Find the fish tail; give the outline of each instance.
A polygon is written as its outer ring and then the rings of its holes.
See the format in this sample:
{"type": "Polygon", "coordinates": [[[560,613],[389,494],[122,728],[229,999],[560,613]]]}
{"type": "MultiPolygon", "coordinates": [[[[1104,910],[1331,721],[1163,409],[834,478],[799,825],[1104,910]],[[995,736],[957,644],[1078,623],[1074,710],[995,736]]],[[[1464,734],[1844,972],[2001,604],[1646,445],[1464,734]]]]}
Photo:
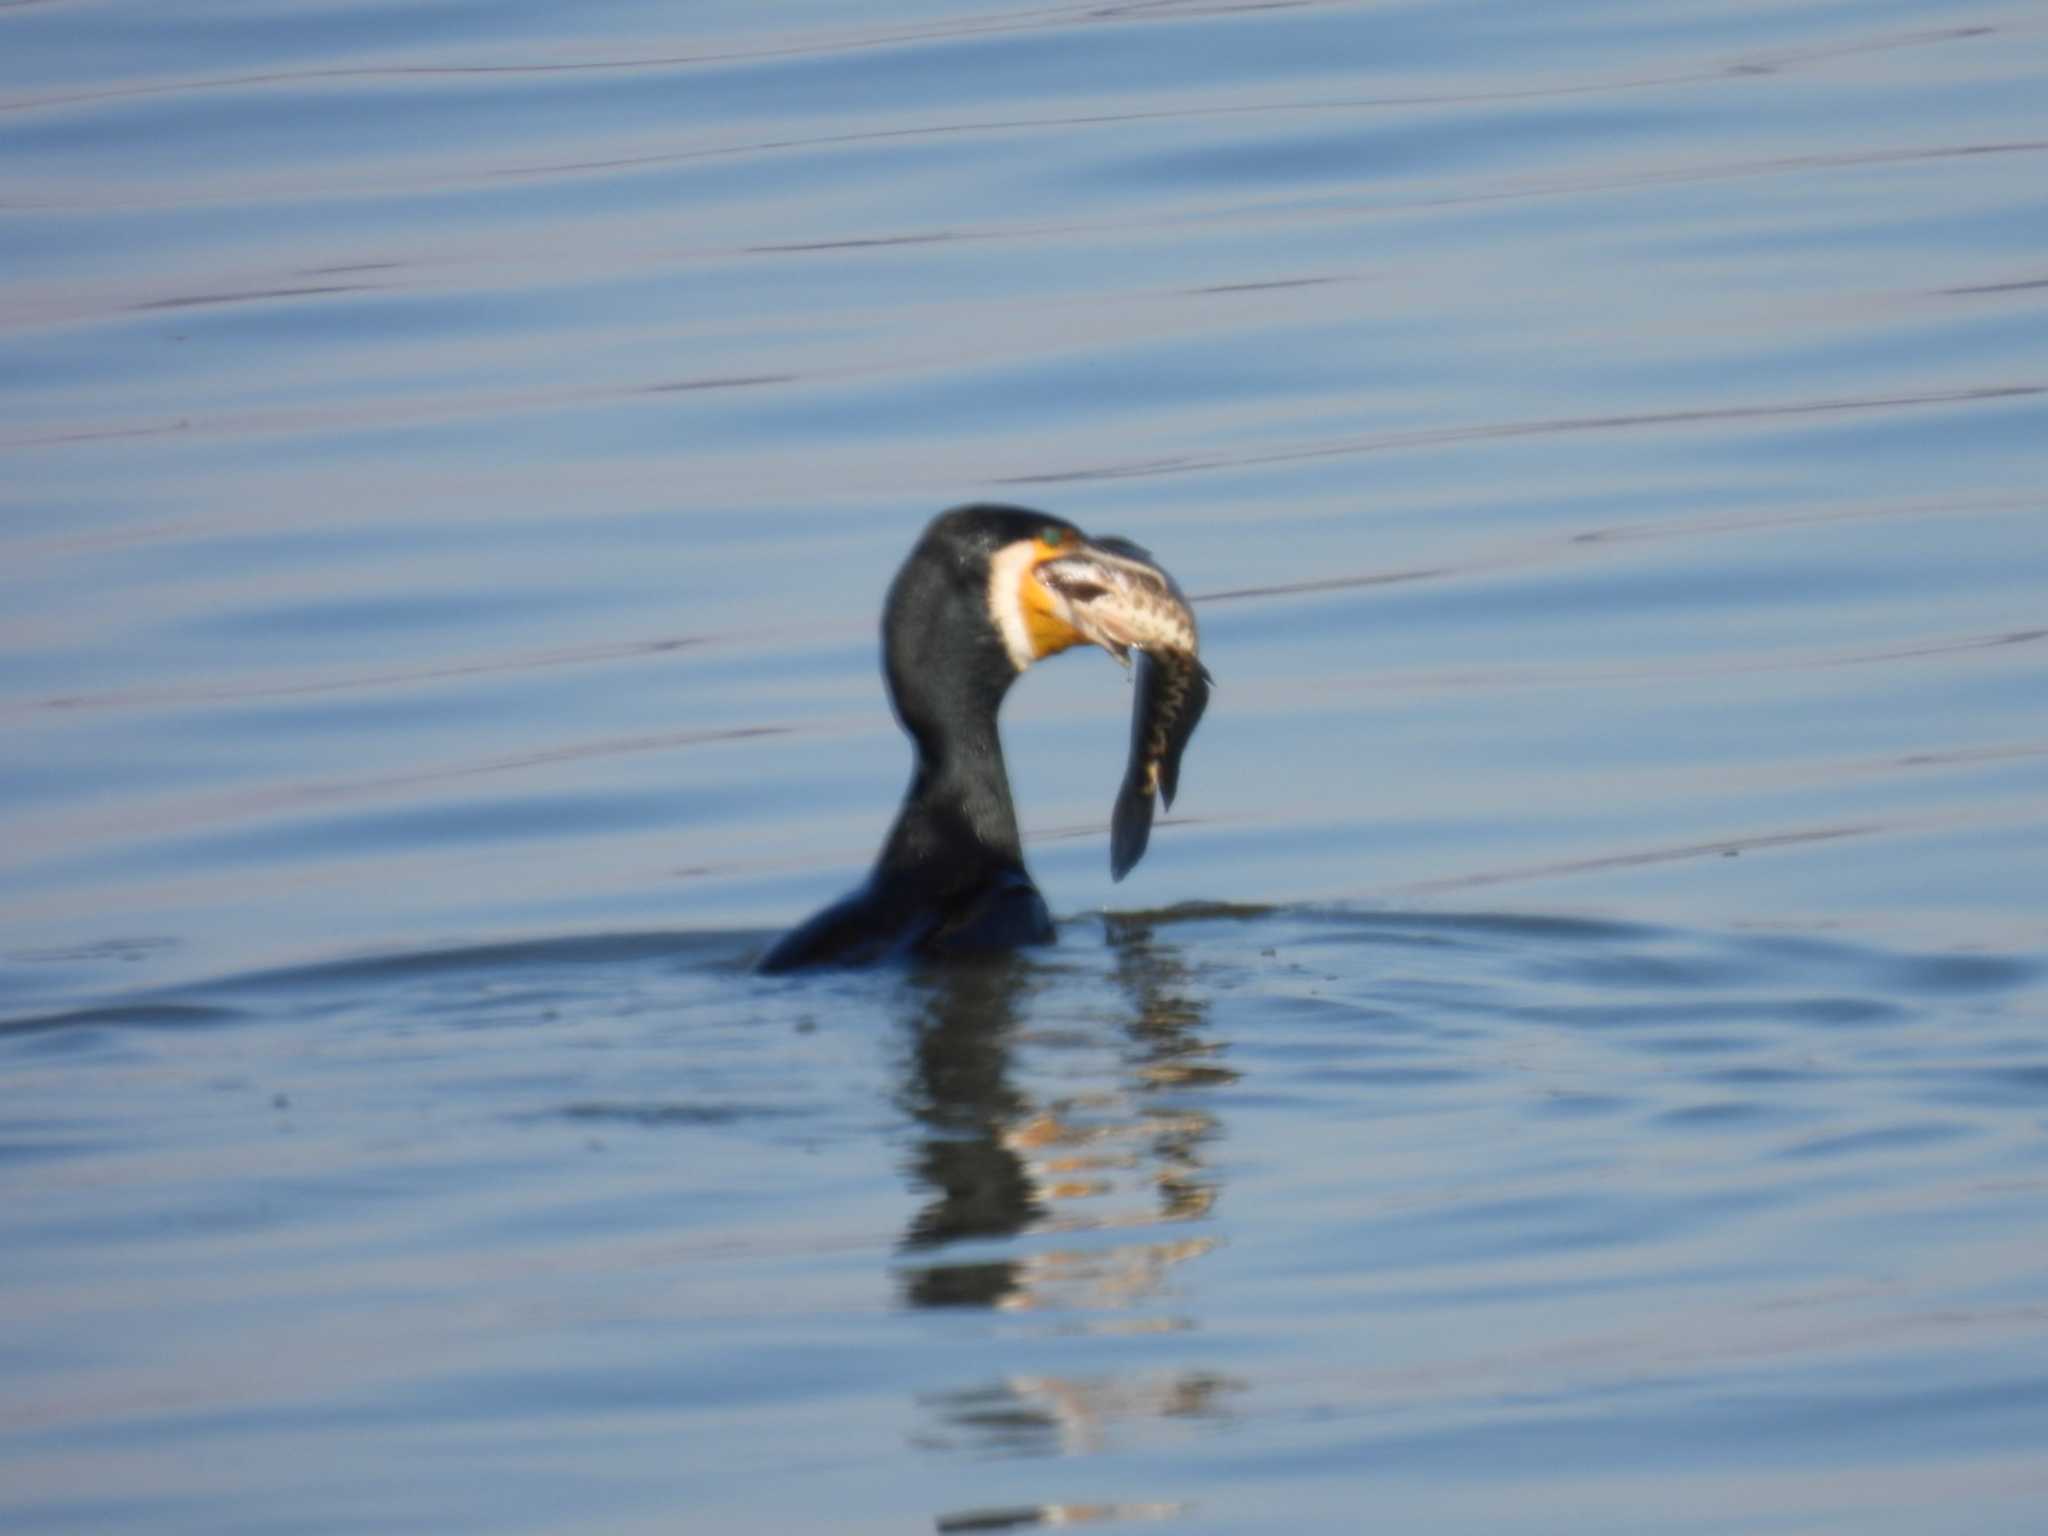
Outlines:
{"type": "Polygon", "coordinates": [[[1113,880],[1120,882],[1141,859],[1147,848],[1154,815],[1154,794],[1147,775],[1139,770],[1126,775],[1115,801],[1112,814],[1111,869],[1113,880]]]}

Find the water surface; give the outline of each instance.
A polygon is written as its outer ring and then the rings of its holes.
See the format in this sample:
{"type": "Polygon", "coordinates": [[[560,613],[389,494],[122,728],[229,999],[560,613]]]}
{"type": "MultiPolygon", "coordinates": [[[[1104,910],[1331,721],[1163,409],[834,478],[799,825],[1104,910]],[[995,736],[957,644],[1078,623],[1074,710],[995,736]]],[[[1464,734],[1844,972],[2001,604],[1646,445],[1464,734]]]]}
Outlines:
{"type": "Polygon", "coordinates": [[[57,0],[0,8],[0,1243],[0,1524],[26,1531],[978,1530],[1090,1521],[1189,1530],[1840,1530],[2033,1529],[2048,1411],[2044,1198],[2048,334],[2048,22],[2029,4],[1053,4],[421,6],[194,4],[143,10],[57,0]],[[879,594],[928,515],[974,497],[1030,502],[1155,548],[1196,598],[1217,693],[1143,866],[1113,886],[1105,848],[1129,693],[1100,656],[1034,671],[1004,713],[1029,858],[1063,926],[1057,949],[972,971],[762,981],[746,968],[774,934],[859,876],[908,771],[874,668],[879,594]]]}

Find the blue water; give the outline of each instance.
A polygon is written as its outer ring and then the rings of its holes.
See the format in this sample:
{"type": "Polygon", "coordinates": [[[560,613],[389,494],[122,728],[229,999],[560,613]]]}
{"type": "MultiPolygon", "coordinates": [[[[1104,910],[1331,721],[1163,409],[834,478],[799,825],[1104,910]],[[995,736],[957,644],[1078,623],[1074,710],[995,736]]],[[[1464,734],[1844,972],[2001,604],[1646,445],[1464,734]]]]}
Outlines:
{"type": "Polygon", "coordinates": [[[1186,1530],[2037,1531],[2048,1490],[2048,459],[2048,14],[2026,4],[1008,4],[106,5],[0,4],[0,1524],[9,1531],[904,1531],[1093,1523],[1186,1530]],[[1108,661],[1075,654],[1024,679],[1003,716],[1029,859],[1062,925],[1058,949],[982,970],[761,981],[747,967],[774,934],[859,877],[908,773],[874,668],[880,592],[928,515],[974,497],[1029,502],[1154,548],[1196,600],[1217,692],[1144,864],[1113,886],[1106,838],[1130,695],[1108,661]]]}

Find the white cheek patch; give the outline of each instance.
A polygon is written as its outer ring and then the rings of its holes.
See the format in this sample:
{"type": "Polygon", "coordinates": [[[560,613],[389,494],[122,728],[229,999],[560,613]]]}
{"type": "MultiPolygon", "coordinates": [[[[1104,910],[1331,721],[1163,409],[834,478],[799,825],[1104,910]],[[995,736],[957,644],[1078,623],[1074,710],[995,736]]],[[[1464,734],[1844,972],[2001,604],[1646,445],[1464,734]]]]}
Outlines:
{"type": "Polygon", "coordinates": [[[1000,632],[1008,655],[1020,673],[1036,659],[1022,599],[1022,586],[1038,552],[1031,542],[1020,541],[999,549],[991,559],[988,593],[988,606],[1000,632]]]}

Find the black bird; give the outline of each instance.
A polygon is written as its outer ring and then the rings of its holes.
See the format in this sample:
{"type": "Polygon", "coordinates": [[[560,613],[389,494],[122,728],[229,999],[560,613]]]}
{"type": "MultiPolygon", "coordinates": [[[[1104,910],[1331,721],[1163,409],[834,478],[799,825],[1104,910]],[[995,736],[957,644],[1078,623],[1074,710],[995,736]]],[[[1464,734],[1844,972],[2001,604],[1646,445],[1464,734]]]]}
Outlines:
{"type": "MultiPolygon", "coordinates": [[[[974,504],[943,512],[929,524],[890,586],[881,623],[885,679],[897,718],[914,743],[917,765],[906,798],[865,884],[780,938],[759,963],[762,972],[999,950],[1054,941],[1051,914],[1026,869],[997,726],[998,709],[1013,682],[1032,662],[1081,643],[1098,643],[1122,660],[1137,650],[1178,646],[1191,658],[1195,648],[1194,621],[1177,586],[1142,550],[1120,539],[1090,540],[1072,522],[1014,505],[974,504]]],[[[1173,767],[1192,723],[1178,732],[1173,767]]]]}

